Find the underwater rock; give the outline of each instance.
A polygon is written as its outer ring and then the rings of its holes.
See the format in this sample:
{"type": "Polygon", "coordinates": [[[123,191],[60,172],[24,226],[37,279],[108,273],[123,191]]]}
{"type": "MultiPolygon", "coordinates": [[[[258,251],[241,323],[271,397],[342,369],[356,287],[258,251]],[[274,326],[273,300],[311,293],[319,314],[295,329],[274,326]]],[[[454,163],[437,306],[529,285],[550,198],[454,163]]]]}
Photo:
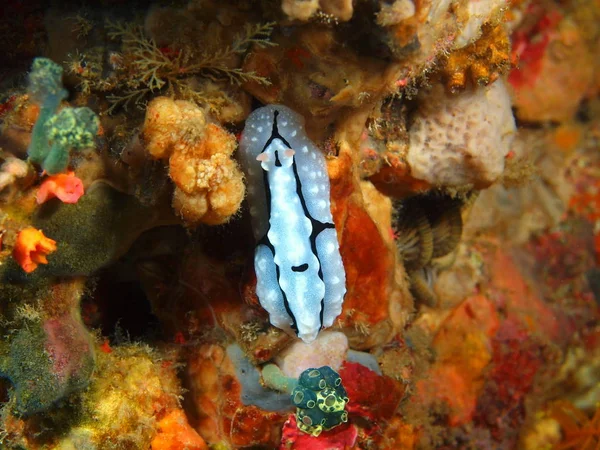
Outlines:
{"type": "Polygon", "coordinates": [[[477,401],[485,383],[484,372],[492,360],[492,350],[491,341],[499,326],[499,318],[493,303],[485,296],[475,296],[467,299],[457,306],[443,322],[433,341],[433,347],[437,354],[437,358],[426,378],[417,383],[421,400],[425,405],[431,405],[435,402],[444,402],[449,409],[448,422],[453,426],[469,422],[475,413],[477,401]]]}
{"type": "Polygon", "coordinates": [[[513,101],[517,117],[521,120],[529,122],[566,121],[572,119],[577,112],[582,101],[599,88],[593,78],[599,69],[598,63],[600,52],[598,41],[597,22],[593,25],[586,23],[590,16],[600,17],[597,7],[583,6],[570,16],[558,10],[545,11],[536,22],[524,22],[524,26],[516,30],[513,35],[513,45],[515,56],[519,58],[518,66],[511,71],[508,80],[513,89],[513,101]]]}
{"type": "Polygon", "coordinates": [[[282,0],[281,4],[281,8],[283,12],[287,15],[289,19],[295,20],[306,21],[312,17],[319,9],[319,0],[282,0]]]}
{"type": "Polygon", "coordinates": [[[455,187],[474,186],[478,188],[487,187],[499,178],[504,169],[504,160],[509,151],[516,130],[508,93],[502,80],[498,80],[490,86],[479,88],[454,96],[448,96],[439,85],[434,87],[430,93],[420,99],[420,106],[410,130],[410,145],[407,156],[412,176],[440,187],[455,187]]]}
{"type": "Polygon", "coordinates": [[[266,104],[284,104],[305,117],[307,134],[315,141],[321,138],[328,130],[329,125],[343,118],[344,114],[356,109],[370,110],[373,105],[386,94],[394,90],[397,77],[397,68],[377,59],[361,55],[346,46],[341,45],[332,30],[317,28],[297,28],[290,36],[280,35],[274,38],[277,46],[259,49],[249,54],[244,63],[244,70],[252,71],[269,78],[271,84],[266,86],[255,82],[244,83],[244,89],[266,104]]]}
{"type": "Polygon", "coordinates": [[[286,14],[289,19],[294,20],[306,21],[314,17],[317,12],[318,12],[336,22],[344,22],[348,21],[352,18],[353,12],[353,0],[282,0],[281,5],[282,11],[286,14]]]}
{"type": "Polygon", "coordinates": [[[4,161],[0,167],[0,199],[7,202],[16,195],[18,191],[27,188],[33,181],[35,177],[33,169],[27,162],[13,156],[9,156],[4,159],[4,161]]]}
{"type": "Polygon", "coordinates": [[[35,226],[42,229],[57,242],[57,249],[53,256],[52,263],[43,267],[45,275],[71,276],[90,274],[114,260],[126,252],[135,239],[144,231],[155,226],[177,222],[170,212],[141,205],[135,197],[124,194],[114,189],[107,184],[100,181],[91,186],[76,204],[65,204],[56,199],[44,203],[35,213],[33,220],[35,226]]]}

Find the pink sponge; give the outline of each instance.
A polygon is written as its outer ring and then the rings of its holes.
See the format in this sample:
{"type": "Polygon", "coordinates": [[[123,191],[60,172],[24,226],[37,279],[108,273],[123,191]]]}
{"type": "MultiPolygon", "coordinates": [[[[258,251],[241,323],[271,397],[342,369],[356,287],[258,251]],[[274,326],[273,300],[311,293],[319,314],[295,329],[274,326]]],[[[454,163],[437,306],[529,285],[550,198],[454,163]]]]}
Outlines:
{"type": "Polygon", "coordinates": [[[76,203],[84,193],[84,189],[82,181],[71,171],[65,174],[58,174],[47,177],[42,183],[36,197],[38,204],[41,204],[52,198],[57,197],[64,203],[76,203]]]}

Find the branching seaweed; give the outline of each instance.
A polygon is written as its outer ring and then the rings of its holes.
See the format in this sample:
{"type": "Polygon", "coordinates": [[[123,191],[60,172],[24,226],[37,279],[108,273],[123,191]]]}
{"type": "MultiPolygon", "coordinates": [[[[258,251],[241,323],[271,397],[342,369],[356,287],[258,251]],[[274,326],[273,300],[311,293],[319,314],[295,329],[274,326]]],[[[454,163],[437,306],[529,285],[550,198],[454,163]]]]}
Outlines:
{"type": "Polygon", "coordinates": [[[235,37],[231,44],[215,49],[210,49],[196,55],[192,49],[183,49],[159,48],[155,41],[147,37],[139,25],[119,23],[108,23],[108,36],[112,39],[121,41],[120,67],[116,70],[124,76],[122,82],[125,88],[121,93],[108,95],[107,99],[111,104],[108,113],[112,112],[117,106],[126,107],[132,103],[141,104],[151,93],[162,92],[199,103],[213,105],[223,101],[212,95],[196,91],[189,83],[190,77],[199,76],[215,81],[226,80],[236,85],[251,81],[270,86],[270,81],[254,72],[230,66],[233,58],[246,52],[251,45],[262,47],[277,45],[268,40],[274,28],[275,23],[255,24],[247,24],[242,32],[235,37]]]}

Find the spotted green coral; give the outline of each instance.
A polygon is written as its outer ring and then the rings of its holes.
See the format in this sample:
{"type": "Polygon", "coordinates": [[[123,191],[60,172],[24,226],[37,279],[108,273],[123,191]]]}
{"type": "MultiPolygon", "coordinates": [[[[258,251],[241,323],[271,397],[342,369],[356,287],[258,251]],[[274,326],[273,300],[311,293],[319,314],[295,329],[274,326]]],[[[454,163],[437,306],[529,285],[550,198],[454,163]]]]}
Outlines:
{"type": "Polygon", "coordinates": [[[314,436],[319,436],[322,431],[331,429],[348,421],[348,414],[345,408],[349,399],[343,386],[341,378],[337,372],[326,365],[317,369],[313,368],[306,370],[300,375],[298,385],[294,389],[291,395],[292,401],[296,407],[296,413],[297,425],[300,430],[314,436]]]}
{"type": "Polygon", "coordinates": [[[41,163],[47,156],[50,149],[48,143],[47,135],[45,126],[48,120],[52,118],[61,103],[67,96],[67,92],[62,85],[63,68],[49,59],[45,58],[35,58],[32,65],[32,69],[28,76],[28,92],[32,100],[40,104],[40,111],[32,132],[31,142],[28,149],[29,158],[34,162],[41,163]]]}
{"type": "Polygon", "coordinates": [[[94,139],[98,132],[100,123],[98,118],[93,111],[86,107],[78,108],[65,108],[48,120],[45,126],[48,140],[51,145],[50,151],[41,166],[50,174],[59,173],[66,170],[69,162],[70,152],[71,149],[78,150],[94,146],[94,139]]]}
{"type": "Polygon", "coordinates": [[[67,169],[69,161],[71,149],[82,149],[94,146],[94,138],[99,129],[99,118],[88,108],[65,108],[57,113],[60,104],[67,96],[67,92],[62,85],[63,68],[47,58],[36,58],[32,65],[32,69],[28,78],[29,82],[28,91],[33,100],[40,103],[40,113],[32,131],[32,138],[28,151],[29,159],[33,162],[41,165],[44,170],[50,174],[60,173],[67,169]]]}
{"type": "Polygon", "coordinates": [[[28,76],[28,93],[32,96],[34,100],[50,106],[58,107],[61,100],[67,97],[67,91],[63,88],[62,81],[63,70],[61,66],[46,58],[34,58],[32,65],[32,69],[28,76]]]}

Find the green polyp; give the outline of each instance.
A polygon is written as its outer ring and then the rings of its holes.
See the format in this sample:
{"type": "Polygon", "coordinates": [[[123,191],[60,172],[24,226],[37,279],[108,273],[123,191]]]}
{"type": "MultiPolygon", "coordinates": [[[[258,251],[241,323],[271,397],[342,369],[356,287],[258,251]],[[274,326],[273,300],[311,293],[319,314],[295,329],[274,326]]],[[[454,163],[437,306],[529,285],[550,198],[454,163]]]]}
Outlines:
{"type": "Polygon", "coordinates": [[[47,58],[34,58],[32,65],[32,69],[28,77],[29,85],[28,92],[34,99],[49,107],[53,105],[55,110],[62,99],[66,98],[67,92],[62,85],[62,79],[63,71],[62,67],[51,60],[47,58]]]}
{"type": "MultiPolygon", "coordinates": [[[[297,385],[298,383],[296,379],[285,376],[279,367],[274,364],[267,364],[262,370],[262,378],[266,386],[270,388],[281,392],[292,393],[297,385]]],[[[302,402],[304,398],[304,394],[299,391],[299,397],[294,397],[293,401],[296,403],[302,402]]]]}
{"type": "Polygon", "coordinates": [[[52,143],[52,147],[42,165],[43,169],[50,174],[54,174],[62,172],[66,170],[69,162],[71,149],[77,150],[94,146],[94,139],[99,129],[99,119],[88,107],[76,108],[72,108],[68,107],[63,109],[46,122],[45,127],[48,140],[52,143]]]}

